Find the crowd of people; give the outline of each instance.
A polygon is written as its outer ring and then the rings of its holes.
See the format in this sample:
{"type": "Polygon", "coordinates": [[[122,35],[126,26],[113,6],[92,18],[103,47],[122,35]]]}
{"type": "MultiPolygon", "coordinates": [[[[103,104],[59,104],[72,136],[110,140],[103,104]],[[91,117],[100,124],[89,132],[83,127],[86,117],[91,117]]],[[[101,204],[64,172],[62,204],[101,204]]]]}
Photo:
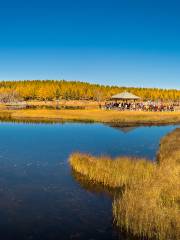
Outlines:
{"type": "Polygon", "coordinates": [[[123,111],[127,110],[142,111],[152,111],[156,112],[169,111],[174,111],[175,109],[175,105],[173,104],[166,104],[154,102],[148,101],[146,102],[119,102],[121,103],[115,102],[106,102],[105,104],[105,108],[106,110],[115,109],[123,111]]]}

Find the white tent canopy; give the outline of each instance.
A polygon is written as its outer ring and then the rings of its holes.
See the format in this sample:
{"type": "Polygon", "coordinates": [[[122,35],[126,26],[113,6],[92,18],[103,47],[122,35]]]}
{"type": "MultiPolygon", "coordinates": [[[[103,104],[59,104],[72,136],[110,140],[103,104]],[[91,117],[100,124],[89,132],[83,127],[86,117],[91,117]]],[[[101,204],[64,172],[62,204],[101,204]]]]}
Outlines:
{"type": "Polygon", "coordinates": [[[111,99],[120,100],[137,100],[141,98],[131,93],[127,92],[123,92],[112,96],[111,99]]]}

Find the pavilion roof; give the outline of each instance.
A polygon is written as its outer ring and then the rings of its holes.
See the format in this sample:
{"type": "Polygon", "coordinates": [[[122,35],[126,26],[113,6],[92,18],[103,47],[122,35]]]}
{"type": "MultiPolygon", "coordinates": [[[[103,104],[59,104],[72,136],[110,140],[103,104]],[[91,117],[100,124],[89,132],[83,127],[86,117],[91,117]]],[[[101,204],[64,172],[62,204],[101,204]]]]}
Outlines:
{"type": "Polygon", "coordinates": [[[123,92],[112,96],[111,99],[127,100],[136,100],[141,98],[131,93],[127,92],[123,92]]]}

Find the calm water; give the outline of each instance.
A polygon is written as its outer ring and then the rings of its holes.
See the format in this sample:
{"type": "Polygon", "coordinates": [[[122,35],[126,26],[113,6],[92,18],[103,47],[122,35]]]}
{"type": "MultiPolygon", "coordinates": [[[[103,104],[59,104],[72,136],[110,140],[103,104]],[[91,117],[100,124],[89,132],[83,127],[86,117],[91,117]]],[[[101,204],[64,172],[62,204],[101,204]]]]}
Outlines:
{"type": "Polygon", "coordinates": [[[77,180],[70,170],[68,163],[68,156],[75,151],[81,151],[99,155],[109,155],[114,157],[121,155],[130,155],[146,157],[154,161],[159,142],[162,137],[175,128],[174,126],[145,127],[131,128],[113,128],[99,124],[79,124],[75,123],[59,124],[36,124],[14,123],[0,123],[0,239],[7,240],[11,239],[15,240],[28,239],[34,240],[75,239],[134,239],[119,233],[113,226],[112,212],[112,199],[97,189],[92,189],[92,186],[77,180]]]}

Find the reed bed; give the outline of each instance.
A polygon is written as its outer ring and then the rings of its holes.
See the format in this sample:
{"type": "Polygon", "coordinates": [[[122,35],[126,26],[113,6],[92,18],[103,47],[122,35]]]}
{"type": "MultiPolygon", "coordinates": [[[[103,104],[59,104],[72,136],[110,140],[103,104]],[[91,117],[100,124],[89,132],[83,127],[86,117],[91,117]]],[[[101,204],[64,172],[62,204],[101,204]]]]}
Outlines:
{"type": "Polygon", "coordinates": [[[70,165],[72,166],[73,170],[81,174],[94,183],[100,183],[106,187],[123,189],[123,193],[118,195],[114,194],[113,205],[113,214],[116,225],[122,229],[139,236],[151,239],[170,240],[176,240],[180,239],[180,146],[180,129],[178,129],[173,132],[162,139],[157,157],[157,163],[153,163],[144,159],[137,159],[125,157],[113,159],[106,157],[94,157],[90,155],[78,153],[75,153],[70,156],[70,165]]]}
{"type": "MultiPolygon", "coordinates": [[[[117,110],[112,110],[90,109],[86,109],[82,110],[78,109],[74,110],[62,110],[34,109],[26,109],[24,110],[6,110],[6,113],[10,115],[12,119],[49,119],[57,121],[77,121],[96,122],[116,124],[126,124],[130,125],[139,124],[176,124],[180,123],[180,112],[156,112],[158,113],[152,112],[130,111],[126,111],[122,112],[117,110]]],[[[4,110],[0,110],[0,115],[3,114],[4,110]]]]}
{"type": "Polygon", "coordinates": [[[102,184],[104,186],[114,188],[130,185],[134,182],[135,183],[147,178],[150,178],[153,172],[155,166],[148,161],[144,159],[139,160],[135,158],[131,158],[125,157],[117,158],[112,160],[109,156],[102,156],[97,158],[87,154],[75,153],[70,156],[70,164],[75,171],[87,177],[91,181],[95,183],[97,182],[102,184]]]}

